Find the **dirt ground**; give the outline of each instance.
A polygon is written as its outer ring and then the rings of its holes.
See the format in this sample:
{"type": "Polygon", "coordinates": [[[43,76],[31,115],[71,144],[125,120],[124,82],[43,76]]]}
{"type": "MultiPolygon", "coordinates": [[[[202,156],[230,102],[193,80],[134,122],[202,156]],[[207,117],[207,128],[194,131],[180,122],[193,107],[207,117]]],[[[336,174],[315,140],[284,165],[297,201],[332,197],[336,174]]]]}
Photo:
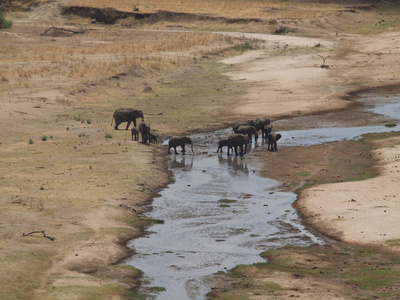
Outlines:
{"type": "MultiPolygon", "coordinates": [[[[298,20],[283,20],[293,31],[286,35],[257,34],[246,37],[260,39],[263,45],[259,49],[219,60],[218,71],[229,77],[216,77],[214,69],[207,69],[224,50],[240,42],[215,39],[203,46],[199,36],[177,36],[177,40],[194,39],[184,50],[160,50],[163,61],[143,57],[139,65],[121,49],[139,39],[149,39],[145,52],[149,52],[155,42],[163,44],[177,34],[120,27],[105,27],[77,17],[65,18],[60,15],[60,2],[49,2],[30,11],[13,11],[8,15],[15,19],[13,29],[0,31],[0,118],[4,129],[0,133],[1,169],[0,221],[1,249],[0,299],[88,299],[107,295],[107,299],[132,297],[130,287],[137,287],[140,271],[117,263],[130,253],[125,244],[127,240],[140,234],[144,227],[152,222],[141,215],[142,205],[150,200],[170,179],[165,163],[165,148],[159,144],[147,146],[131,141],[129,132],[113,130],[109,123],[114,109],[124,106],[137,106],[147,113],[146,119],[165,137],[180,131],[192,132],[227,126],[239,118],[248,119],[266,115],[274,121],[286,118],[275,130],[318,127],[321,123],[356,125],[384,124],[392,122],[359,109],[372,104],[352,102],[359,96],[354,91],[366,91],[380,95],[394,94],[400,92],[397,68],[400,52],[398,28],[385,25],[392,16],[380,11],[340,11],[329,17],[298,20]],[[75,30],[81,26],[91,29],[85,34],[66,37],[40,35],[54,24],[75,30]],[[199,98],[191,98],[193,93],[184,87],[187,79],[204,84],[197,91],[199,98]],[[121,42],[120,53],[111,55],[108,48],[121,42]],[[90,52],[93,45],[103,45],[102,52],[90,52]],[[316,54],[326,58],[327,68],[321,68],[322,58],[316,54]],[[44,230],[46,235],[39,233],[24,235],[37,230],[44,230]]],[[[359,142],[345,142],[297,149],[281,148],[275,153],[255,151],[252,158],[265,162],[262,174],[282,181],[282,190],[295,191],[305,185],[332,182],[336,183],[301,190],[296,206],[309,226],[328,236],[352,244],[377,245],[389,251],[398,251],[398,229],[391,225],[396,222],[398,207],[396,199],[399,136],[375,141],[375,149],[370,155],[359,142]],[[357,182],[345,182],[361,173],[348,165],[348,161],[363,167],[368,176],[376,177],[357,182]]],[[[334,291],[332,299],[347,298],[343,283],[303,277],[301,283],[288,280],[288,274],[279,274],[273,281],[289,290],[302,286],[301,298],[320,299],[326,289],[334,291]]],[[[309,258],[300,255],[295,259],[305,263],[309,258]]],[[[268,299],[253,294],[253,299],[268,299]]]]}

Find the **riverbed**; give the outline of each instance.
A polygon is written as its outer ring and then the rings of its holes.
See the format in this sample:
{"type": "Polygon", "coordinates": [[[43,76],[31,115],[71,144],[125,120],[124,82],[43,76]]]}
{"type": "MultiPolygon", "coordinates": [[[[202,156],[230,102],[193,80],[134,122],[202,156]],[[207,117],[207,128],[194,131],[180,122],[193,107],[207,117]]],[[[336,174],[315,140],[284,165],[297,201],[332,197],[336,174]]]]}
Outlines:
{"type": "MultiPolygon", "coordinates": [[[[247,156],[229,156],[225,153],[220,154],[216,153],[218,139],[227,136],[232,130],[228,128],[213,133],[197,134],[192,136],[196,155],[169,155],[169,167],[173,174],[174,182],[161,192],[159,197],[155,198],[148,216],[157,219],[164,220],[164,224],[157,224],[149,228],[149,233],[142,237],[131,241],[129,245],[136,253],[127,263],[143,271],[145,275],[142,287],[143,293],[148,293],[150,288],[159,292],[155,294],[157,299],[204,299],[206,294],[210,289],[207,276],[219,271],[225,271],[239,264],[250,264],[266,261],[258,255],[268,249],[281,247],[288,244],[306,246],[315,243],[324,243],[324,239],[311,233],[301,224],[301,220],[292,206],[296,198],[296,194],[279,191],[280,182],[258,176],[259,166],[256,160],[252,159],[251,151],[267,151],[262,138],[253,143],[247,156]]],[[[376,132],[399,131],[399,126],[324,127],[301,130],[280,131],[282,138],[278,143],[278,147],[299,147],[352,139],[356,139],[366,133],[376,132]]],[[[400,109],[398,98],[393,98],[385,105],[375,109],[374,112],[386,115],[390,118],[398,118],[400,109]]]]}

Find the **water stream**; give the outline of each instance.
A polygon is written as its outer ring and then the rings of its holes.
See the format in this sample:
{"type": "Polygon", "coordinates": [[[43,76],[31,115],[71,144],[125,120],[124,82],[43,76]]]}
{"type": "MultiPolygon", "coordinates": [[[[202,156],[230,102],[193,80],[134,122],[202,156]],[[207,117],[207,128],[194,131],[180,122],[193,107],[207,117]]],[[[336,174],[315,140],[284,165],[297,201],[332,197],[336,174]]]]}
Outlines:
{"type": "MultiPolygon", "coordinates": [[[[166,289],[156,294],[156,299],[204,299],[210,288],[207,283],[207,276],[220,271],[224,271],[240,264],[250,264],[266,261],[258,255],[268,249],[281,247],[288,244],[306,246],[315,243],[325,243],[321,238],[310,233],[303,225],[292,205],[296,198],[296,194],[278,191],[279,182],[258,176],[259,165],[249,156],[241,157],[225,155],[216,153],[218,139],[227,136],[231,132],[231,128],[210,133],[193,135],[196,155],[171,155],[168,164],[173,173],[175,181],[162,191],[151,205],[152,209],[147,215],[155,219],[165,220],[164,224],[156,224],[149,229],[152,233],[131,241],[128,245],[137,253],[125,263],[142,270],[148,283],[143,285],[143,289],[150,287],[162,287],[166,289]]],[[[278,147],[306,146],[336,141],[355,139],[366,133],[374,133],[400,130],[400,126],[390,128],[383,126],[369,126],[367,127],[342,127],[284,131],[278,147]]],[[[390,104],[374,109],[374,112],[386,115],[391,118],[400,118],[400,101],[395,97],[390,104]]],[[[257,144],[253,143],[252,147],[265,147],[260,137],[257,144]]]]}

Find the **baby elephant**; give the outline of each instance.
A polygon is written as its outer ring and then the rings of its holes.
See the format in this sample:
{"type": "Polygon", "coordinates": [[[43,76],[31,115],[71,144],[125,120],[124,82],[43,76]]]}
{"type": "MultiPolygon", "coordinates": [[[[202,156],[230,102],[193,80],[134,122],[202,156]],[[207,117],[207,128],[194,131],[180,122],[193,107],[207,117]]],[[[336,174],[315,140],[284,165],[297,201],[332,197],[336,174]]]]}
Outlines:
{"type": "Polygon", "coordinates": [[[194,153],[193,148],[193,143],[190,137],[171,137],[169,141],[168,148],[168,154],[170,154],[170,149],[173,148],[174,148],[175,152],[175,154],[178,154],[176,147],[180,146],[182,148],[182,152],[184,155],[186,151],[185,148],[185,144],[190,144],[191,146],[192,153],[194,153]]]}
{"type": "Polygon", "coordinates": [[[132,140],[138,141],[139,136],[139,132],[138,128],[134,126],[134,127],[131,128],[132,138],[132,140]],[[134,138],[135,136],[135,140],[134,138]]]}
{"type": "Polygon", "coordinates": [[[157,143],[158,139],[159,141],[159,137],[156,133],[155,134],[153,130],[150,130],[149,135],[149,143],[157,143]]]}
{"type": "Polygon", "coordinates": [[[262,138],[267,138],[267,137],[272,131],[273,126],[272,124],[268,124],[266,125],[265,125],[262,131],[262,138]]]}
{"type": "Polygon", "coordinates": [[[218,147],[217,152],[221,152],[221,153],[223,152],[222,149],[224,146],[228,146],[228,139],[226,138],[222,138],[224,139],[220,139],[218,143],[218,147]]]}
{"type": "Polygon", "coordinates": [[[267,137],[268,139],[268,147],[267,149],[271,151],[277,151],[277,141],[282,137],[281,134],[269,133],[267,137]]]}

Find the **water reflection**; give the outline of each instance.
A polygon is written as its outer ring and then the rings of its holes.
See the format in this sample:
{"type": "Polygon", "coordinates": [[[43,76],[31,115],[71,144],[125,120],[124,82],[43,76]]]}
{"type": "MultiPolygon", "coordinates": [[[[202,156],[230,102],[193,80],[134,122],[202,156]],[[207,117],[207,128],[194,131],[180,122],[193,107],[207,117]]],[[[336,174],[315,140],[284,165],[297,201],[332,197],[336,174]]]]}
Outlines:
{"type": "Polygon", "coordinates": [[[173,159],[170,160],[169,164],[169,168],[172,169],[180,169],[191,170],[193,166],[194,158],[194,156],[192,155],[175,155],[174,154],[173,159]]]}

